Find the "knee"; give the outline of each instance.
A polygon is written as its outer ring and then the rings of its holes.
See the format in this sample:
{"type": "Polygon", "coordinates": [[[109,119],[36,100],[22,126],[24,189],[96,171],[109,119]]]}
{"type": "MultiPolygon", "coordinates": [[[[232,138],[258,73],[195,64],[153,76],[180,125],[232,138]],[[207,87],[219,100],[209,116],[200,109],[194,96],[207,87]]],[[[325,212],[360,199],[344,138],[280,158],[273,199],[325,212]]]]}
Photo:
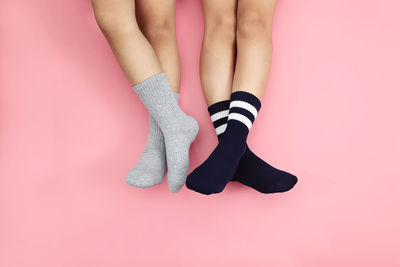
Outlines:
{"type": "Polygon", "coordinates": [[[238,15],[237,30],[237,34],[238,38],[251,38],[270,37],[271,33],[272,23],[272,19],[273,11],[267,13],[254,10],[242,10],[244,11],[239,11],[238,15]]]}
{"type": "Polygon", "coordinates": [[[211,18],[206,21],[204,37],[205,41],[209,40],[214,41],[221,43],[225,43],[231,45],[229,44],[235,43],[236,35],[236,20],[235,16],[233,16],[218,14],[211,18]]]}
{"type": "Polygon", "coordinates": [[[120,12],[111,12],[106,10],[98,9],[94,9],[94,13],[96,21],[99,27],[106,37],[111,37],[125,34],[131,32],[135,29],[134,25],[133,17],[126,13],[120,12]]]}
{"type": "Polygon", "coordinates": [[[169,40],[175,40],[175,23],[173,18],[169,17],[167,18],[151,18],[151,21],[145,22],[143,24],[143,31],[145,35],[149,40],[152,43],[162,43],[169,40]]]}

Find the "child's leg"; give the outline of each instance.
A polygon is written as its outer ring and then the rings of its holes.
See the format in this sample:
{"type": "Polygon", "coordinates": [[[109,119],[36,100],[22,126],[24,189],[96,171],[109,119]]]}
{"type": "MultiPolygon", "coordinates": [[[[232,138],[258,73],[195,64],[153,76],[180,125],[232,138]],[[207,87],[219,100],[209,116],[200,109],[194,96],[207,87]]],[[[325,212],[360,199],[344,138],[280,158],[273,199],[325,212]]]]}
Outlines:
{"type": "Polygon", "coordinates": [[[247,91],[251,93],[261,100],[267,84],[270,69],[272,50],[272,22],[276,0],[238,0],[238,6],[237,29],[237,56],[236,65],[233,83],[233,92],[238,91],[247,91]]]}
{"type": "Polygon", "coordinates": [[[127,77],[132,84],[137,84],[158,73],[162,72],[160,64],[152,47],[140,30],[136,21],[135,10],[135,1],[131,0],[92,0],[95,17],[98,24],[108,41],[118,61],[127,77]]]}
{"type": "MultiPolygon", "coordinates": [[[[293,187],[297,180],[294,176],[274,168],[259,158],[247,148],[246,141],[247,135],[261,105],[260,100],[265,88],[268,75],[271,55],[271,29],[265,21],[272,22],[273,5],[265,5],[270,1],[243,1],[239,1],[237,27],[237,42],[238,50],[233,87],[233,95],[231,91],[232,79],[226,79],[231,72],[233,64],[228,64],[233,57],[220,57],[220,54],[227,55],[229,50],[227,45],[220,44],[221,40],[212,35],[209,42],[206,36],[216,31],[210,21],[215,22],[215,29],[220,29],[222,23],[215,19],[219,16],[222,20],[227,14],[223,12],[224,4],[218,10],[212,1],[204,9],[206,26],[203,47],[202,59],[207,63],[202,70],[203,91],[210,106],[208,109],[220,142],[207,160],[190,174],[187,181],[187,186],[195,191],[206,194],[217,193],[222,191],[228,181],[234,179],[259,191],[265,193],[281,192],[286,191],[293,187]],[[216,67],[217,75],[209,71],[212,66],[216,67]],[[267,16],[270,11],[272,17],[262,18],[258,16],[267,16]],[[207,43],[213,44],[213,40],[217,40],[213,47],[207,43]],[[212,25],[207,29],[207,23],[212,25]],[[255,11],[250,14],[246,11],[255,11]],[[231,97],[231,101],[225,100],[231,97]],[[257,7],[256,2],[261,4],[257,7]],[[207,22],[207,14],[209,18],[207,22]]],[[[217,36],[224,36],[222,29],[217,36]]]]}
{"type": "MultiPolygon", "coordinates": [[[[166,73],[174,93],[177,102],[179,97],[178,93],[180,81],[180,70],[179,57],[177,47],[175,29],[175,0],[166,1],[164,0],[136,0],[136,12],[139,26],[146,37],[152,46],[161,64],[162,69],[166,73]]],[[[141,157],[134,167],[128,173],[126,179],[128,184],[142,188],[147,188],[162,183],[164,177],[166,172],[166,160],[165,141],[161,129],[151,115],[149,117],[149,133],[146,146],[141,157]]]]}
{"type": "MultiPolygon", "coordinates": [[[[272,50],[272,22],[276,0],[238,0],[237,37],[237,58],[233,84],[233,92],[240,91],[246,91],[251,93],[261,100],[267,85],[270,69],[272,50]]],[[[275,168],[258,157],[247,147],[246,151],[242,157],[234,177],[238,181],[251,187],[263,193],[267,193],[284,192],[291,189],[297,182],[297,178],[290,174],[275,168]]]]}
{"type": "Polygon", "coordinates": [[[136,0],[136,14],[138,19],[138,23],[140,28],[152,46],[161,64],[162,69],[167,75],[169,81],[174,92],[179,92],[180,82],[180,65],[179,56],[176,38],[175,13],[176,7],[176,0],[136,0]]]}
{"type": "Polygon", "coordinates": [[[237,0],[203,0],[204,23],[205,23],[203,43],[202,46],[200,68],[201,81],[204,95],[209,106],[217,102],[229,99],[232,89],[232,84],[235,58],[236,10],[237,0]]]}
{"type": "MultiPolygon", "coordinates": [[[[159,132],[156,137],[165,139],[165,151],[167,158],[169,188],[173,192],[178,192],[185,182],[189,164],[189,148],[197,134],[198,128],[197,122],[192,118],[184,113],[179,107],[176,99],[166,76],[162,69],[155,52],[150,44],[141,32],[136,22],[134,0],[92,0],[97,22],[105,35],[116,57],[129,80],[135,85],[134,89],[149,111],[152,118],[161,130],[162,136],[159,132]]],[[[150,152],[139,160],[139,164],[151,162],[156,156],[150,152]]],[[[134,183],[131,184],[143,187],[150,186],[142,181],[138,184],[134,183]]],[[[164,175],[162,165],[156,175],[164,175]]],[[[141,173],[145,173],[148,169],[144,168],[141,173]]],[[[149,172],[149,178],[152,178],[153,173],[149,172]]],[[[127,178],[129,183],[131,179],[127,178]]]]}

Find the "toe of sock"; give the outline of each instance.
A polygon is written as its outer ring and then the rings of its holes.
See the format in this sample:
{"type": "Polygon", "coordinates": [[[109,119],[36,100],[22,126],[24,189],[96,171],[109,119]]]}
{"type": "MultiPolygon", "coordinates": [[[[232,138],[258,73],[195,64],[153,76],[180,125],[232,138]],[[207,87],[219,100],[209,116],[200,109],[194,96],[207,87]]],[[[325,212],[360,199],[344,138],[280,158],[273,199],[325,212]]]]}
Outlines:
{"type": "Polygon", "coordinates": [[[206,194],[211,194],[205,191],[201,186],[201,184],[197,182],[196,175],[193,173],[192,173],[188,175],[186,182],[186,187],[191,190],[199,193],[206,194]]]}
{"type": "Polygon", "coordinates": [[[215,183],[206,183],[204,180],[193,174],[190,174],[187,179],[186,182],[186,186],[187,188],[196,192],[199,193],[206,195],[216,194],[222,192],[225,186],[218,186],[217,187],[215,183]]]}
{"type": "Polygon", "coordinates": [[[167,182],[170,192],[175,193],[179,192],[180,190],[184,185],[186,181],[188,168],[189,168],[188,164],[182,164],[184,165],[179,165],[174,167],[174,168],[169,169],[167,173],[167,182]]]}
{"type": "Polygon", "coordinates": [[[170,191],[170,192],[174,193],[178,193],[181,189],[185,183],[185,181],[174,179],[175,177],[172,178],[167,176],[167,181],[168,187],[170,191]]]}
{"type": "Polygon", "coordinates": [[[199,193],[206,194],[207,194],[205,191],[200,188],[198,183],[195,182],[195,178],[194,180],[193,177],[189,175],[186,181],[186,187],[191,190],[199,193]]]}
{"type": "Polygon", "coordinates": [[[126,180],[127,184],[133,186],[141,188],[148,188],[156,185],[162,183],[163,177],[156,177],[156,175],[152,175],[149,173],[143,173],[136,170],[131,170],[126,176],[126,180]]]}
{"type": "Polygon", "coordinates": [[[183,184],[172,184],[174,185],[168,184],[169,189],[171,193],[178,193],[181,189],[183,186],[183,184]]]}
{"type": "Polygon", "coordinates": [[[298,181],[298,178],[294,175],[288,173],[284,173],[279,180],[280,181],[277,185],[276,191],[279,192],[285,192],[290,190],[295,186],[298,181]]]}

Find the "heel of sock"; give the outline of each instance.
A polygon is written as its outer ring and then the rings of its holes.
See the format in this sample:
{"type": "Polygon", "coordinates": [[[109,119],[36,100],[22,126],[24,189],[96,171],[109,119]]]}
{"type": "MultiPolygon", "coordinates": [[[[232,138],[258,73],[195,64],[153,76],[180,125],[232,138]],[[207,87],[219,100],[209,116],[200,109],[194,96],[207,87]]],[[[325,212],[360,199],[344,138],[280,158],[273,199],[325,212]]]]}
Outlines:
{"type": "Polygon", "coordinates": [[[199,126],[197,121],[192,117],[188,115],[186,115],[185,119],[183,132],[185,132],[189,138],[191,143],[194,141],[197,136],[199,130],[199,126]]]}
{"type": "Polygon", "coordinates": [[[191,126],[193,127],[192,130],[193,135],[192,137],[192,141],[191,139],[192,143],[196,138],[199,130],[199,125],[197,121],[192,117],[190,117],[192,120],[193,125],[191,126]]]}

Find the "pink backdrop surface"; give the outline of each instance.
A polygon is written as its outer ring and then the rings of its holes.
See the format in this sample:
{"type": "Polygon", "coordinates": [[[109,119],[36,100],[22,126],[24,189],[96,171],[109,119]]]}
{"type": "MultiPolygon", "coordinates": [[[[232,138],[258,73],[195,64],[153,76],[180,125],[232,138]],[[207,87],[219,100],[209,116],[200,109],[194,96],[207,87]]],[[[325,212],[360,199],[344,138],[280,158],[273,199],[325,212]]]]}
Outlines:
{"type": "MultiPolygon", "coordinates": [[[[248,141],[254,151],[273,165],[295,173],[300,180],[293,190],[285,194],[265,195],[233,182],[220,195],[204,196],[184,188],[178,195],[170,193],[165,183],[147,190],[130,187],[125,183],[125,174],[139,158],[147,138],[148,114],[124,76],[95,22],[89,0],[76,0],[1,0],[0,16],[0,267],[109,266],[399,266],[400,217],[398,211],[400,201],[399,138],[400,60],[399,1],[343,0],[278,0],[274,25],[274,51],[271,77],[262,108],[248,141]]],[[[205,159],[217,143],[207,112],[199,81],[199,55],[203,30],[201,4],[199,0],[179,0],[177,7],[178,38],[182,63],[181,107],[200,122],[200,132],[191,149],[191,170],[205,159]]]]}

